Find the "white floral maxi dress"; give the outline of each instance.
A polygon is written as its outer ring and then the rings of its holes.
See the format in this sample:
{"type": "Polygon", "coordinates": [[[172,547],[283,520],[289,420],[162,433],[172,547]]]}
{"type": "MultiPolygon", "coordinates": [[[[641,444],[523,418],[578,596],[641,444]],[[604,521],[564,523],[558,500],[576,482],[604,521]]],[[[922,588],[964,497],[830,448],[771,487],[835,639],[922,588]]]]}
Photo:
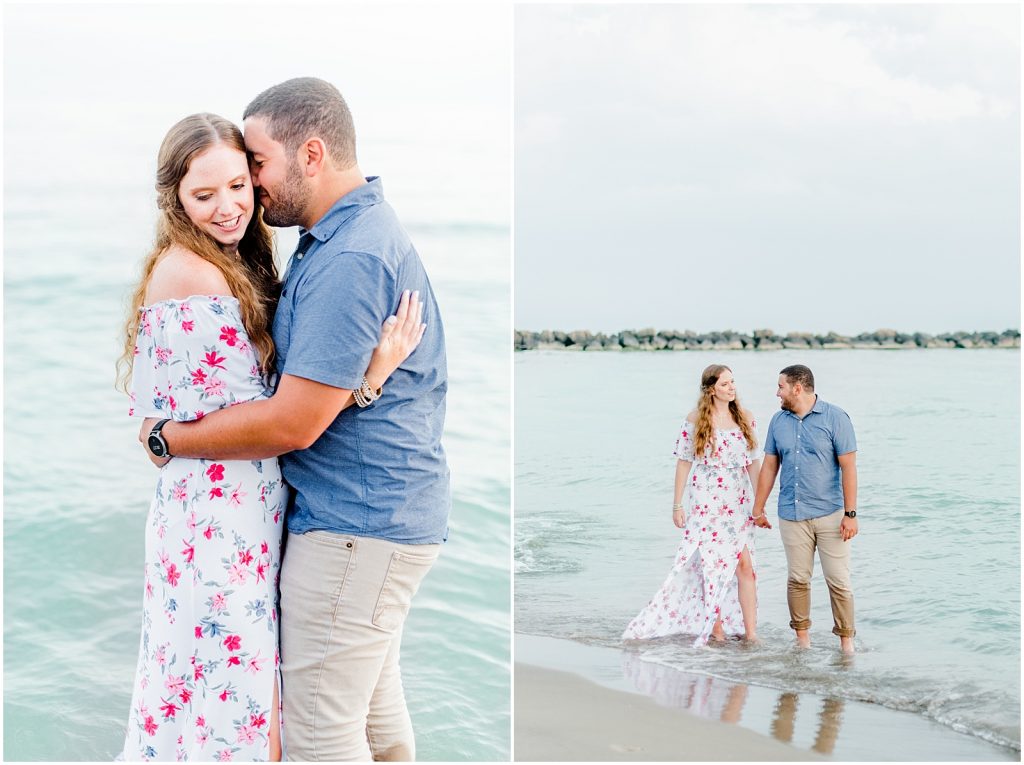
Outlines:
{"type": "Polygon", "coordinates": [[[623,635],[624,640],[653,638],[676,634],[695,634],[694,647],[706,645],[717,619],[721,617],[724,633],[731,635],[744,634],[744,625],[738,597],[738,585],[735,569],[745,546],[754,564],[754,525],[751,515],[754,493],[746,468],[761,456],[757,448],[750,450],[740,430],[717,430],[715,447],[708,446],[702,459],[694,460],[693,423],[684,422],[673,453],[678,459],[693,462],[683,499],[686,519],[672,569],[664,583],[645,608],[630,622],[623,635]]]}
{"type": "MultiPolygon", "coordinates": [[[[174,458],[161,470],[146,524],[143,620],[136,676],[122,758],[128,760],[266,761],[269,756],[269,728],[278,667],[277,595],[283,519],[287,496],[276,458],[253,461],[174,458]]],[[[191,421],[220,408],[269,395],[241,320],[236,298],[196,295],[186,300],[168,300],[143,308],[135,350],[130,415],[191,421]]]]}

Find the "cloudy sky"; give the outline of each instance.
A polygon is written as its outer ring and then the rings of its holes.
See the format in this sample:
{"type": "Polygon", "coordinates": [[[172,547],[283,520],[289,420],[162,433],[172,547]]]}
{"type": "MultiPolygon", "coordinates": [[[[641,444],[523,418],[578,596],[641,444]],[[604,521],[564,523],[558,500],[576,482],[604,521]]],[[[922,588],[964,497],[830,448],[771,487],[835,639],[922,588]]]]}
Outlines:
{"type": "Polygon", "coordinates": [[[515,12],[515,327],[614,331],[632,327],[839,332],[853,333],[885,327],[927,332],[1017,328],[1020,323],[1020,12],[1017,6],[523,5],[515,12]]]}

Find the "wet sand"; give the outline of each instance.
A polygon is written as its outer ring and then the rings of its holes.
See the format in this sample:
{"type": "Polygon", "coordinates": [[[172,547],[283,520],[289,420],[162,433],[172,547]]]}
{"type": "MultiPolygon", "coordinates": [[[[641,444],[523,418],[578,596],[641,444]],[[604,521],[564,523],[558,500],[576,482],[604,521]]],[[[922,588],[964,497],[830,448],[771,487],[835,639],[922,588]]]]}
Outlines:
{"type": "Polygon", "coordinates": [[[646,696],[601,687],[577,675],[523,664],[515,664],[515,720],[514,759],[520,761],[804,761],[824,758],[728,723],[704,719],[682,710],[661,706],[646,696]]]}
{"type": "Polygon", "coordinates": [[[964,761],[1020,761],[1020,753],[953,730],[921,716],[828,694],[784,691],[686,671],[646,661],[629,651],[556,638],[517,633],[515,637],[515,707],[514,758],[518,761],[964,761]]]}

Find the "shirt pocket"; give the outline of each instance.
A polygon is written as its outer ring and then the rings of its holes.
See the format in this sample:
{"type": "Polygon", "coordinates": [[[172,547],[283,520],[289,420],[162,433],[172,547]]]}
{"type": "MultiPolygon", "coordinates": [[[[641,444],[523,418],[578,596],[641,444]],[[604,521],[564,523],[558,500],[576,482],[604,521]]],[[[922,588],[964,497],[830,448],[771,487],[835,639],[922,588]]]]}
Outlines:
{"type": "Polygon", "coordinates": [[[423,553],[413,553],[405,551],[396,551],[392,553],[387,573],[376,604],[372,620],[373,624],[380,629],[390,632],[397,630],[402,624],[410,608],[411,602],[423,579],[434,563],[437,557],[439,545],[425,545],[428,550],[423,553]]]}
{"type": "Polygon", "coordinates": [[[827,465],[835,461],[835,452],[831,428],[825,423],[814,422],[807,427],[805,437],[806,443],[801,446],[810,456],[827,465]]]}

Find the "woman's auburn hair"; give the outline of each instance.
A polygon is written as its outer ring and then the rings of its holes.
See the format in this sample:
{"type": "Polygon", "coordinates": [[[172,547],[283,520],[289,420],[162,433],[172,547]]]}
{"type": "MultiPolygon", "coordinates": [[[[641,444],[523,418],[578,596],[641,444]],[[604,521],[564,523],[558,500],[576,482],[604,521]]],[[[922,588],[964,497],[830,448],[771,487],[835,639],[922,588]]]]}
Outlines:
{"type": "MultiPolygon", "coordinates": [[[[694,453],[696,458],[704,455],[709,446],[714,447],[716,440],[713,399],[714,389],[723,371],[732,371],[729,367],[722,365],[711,365],[703,371],[701,381],[701,393],[697,406],[697,418],[694,430],[694,453]]],[[[753,450],[757,444],[752,425],[737,397],[728,404],[730,412],[746,441],[749,449],[753,450]]]]}
{"type": "Polygon", "coordinates": [[[263,221],[262,210],[254,196],[254,213],[238,246],[238,256],[224,252],[213,237],[200,229],[189,219],[180,200],[179,185],[197,156],[221,142],[243,153],[246,151],[241,131],[229,120],[210,113],[199,113],[182,119],[169,130],[160,147],[156,181],[157,201],[160,212],[154,245],[142,263],[140,278],[130,296],[123,338],[123,351],[118,361],[117,388],[127,393],[134,360],[135,348],[146,291],[155,266],[169,247],[178,246],[195,254],[217,267],[224,277],[233,296],[238,299],[243,326],[256,352],[262,372],[271,371],[275,350],[269,329],[280,288],[274,254],[273,234],[263,221]]]}

